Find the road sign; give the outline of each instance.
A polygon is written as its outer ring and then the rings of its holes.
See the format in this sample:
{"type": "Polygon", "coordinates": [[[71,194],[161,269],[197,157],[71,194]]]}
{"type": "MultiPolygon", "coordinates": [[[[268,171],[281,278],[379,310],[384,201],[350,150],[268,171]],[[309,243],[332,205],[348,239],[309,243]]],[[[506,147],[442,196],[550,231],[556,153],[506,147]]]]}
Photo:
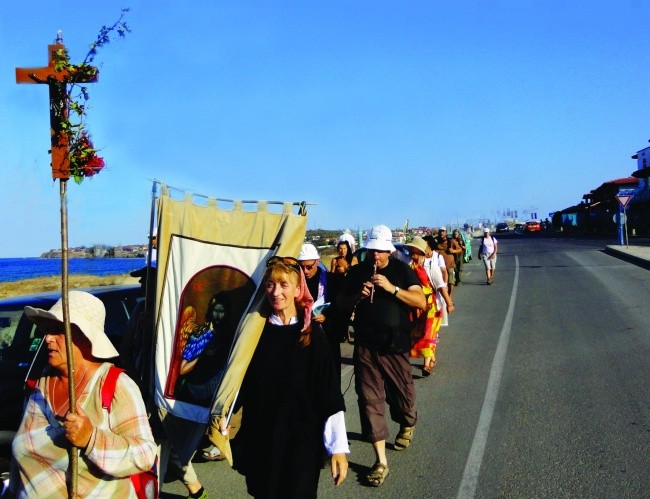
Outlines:
{"type": "Polygon", "coordinates": [[[623,208],[627,208],[626,207],[633,196],[631,195],[617,195],[616,197],[618,201],[623,208]]]}
{"type": "MultiPolygon", "coordinates": [[[[625,213],[621,213],[620,216],[620,222],[621,224],[625,224],[626,222],[626,215],[625,213]]],[[[614,214],[613,216],[613,220],[615,223],[619,223],[619,214],[614,214]]]]}

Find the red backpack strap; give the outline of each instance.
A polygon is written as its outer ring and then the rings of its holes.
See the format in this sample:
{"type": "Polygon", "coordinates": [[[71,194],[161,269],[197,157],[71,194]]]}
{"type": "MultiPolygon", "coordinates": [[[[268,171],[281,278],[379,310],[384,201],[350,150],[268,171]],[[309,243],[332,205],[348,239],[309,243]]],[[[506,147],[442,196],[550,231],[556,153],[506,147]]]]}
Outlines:
{"type": "Polygon", "coordinates": [[[103,385],[102,384],[101,393],[102,407],[110,413],[110,409],[112,401],[115,391],[118,377],[123,371],[123,370],[113,365],[111,365],[103,385]]]}

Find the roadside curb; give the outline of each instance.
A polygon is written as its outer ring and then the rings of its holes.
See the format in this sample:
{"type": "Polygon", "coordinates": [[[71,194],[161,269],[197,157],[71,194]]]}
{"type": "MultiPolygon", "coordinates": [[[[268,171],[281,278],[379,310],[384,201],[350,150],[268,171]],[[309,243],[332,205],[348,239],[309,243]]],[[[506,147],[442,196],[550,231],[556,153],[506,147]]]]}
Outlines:
{"type": "Polygon", "coordinates": [[[623,247],[611,246],[606,246],[604,250],[609,255],[639,266],[648,270],[650,270],[650,259],[644,256],[639,255],[629,251],[629,249],[626,251],[623,247]]]}

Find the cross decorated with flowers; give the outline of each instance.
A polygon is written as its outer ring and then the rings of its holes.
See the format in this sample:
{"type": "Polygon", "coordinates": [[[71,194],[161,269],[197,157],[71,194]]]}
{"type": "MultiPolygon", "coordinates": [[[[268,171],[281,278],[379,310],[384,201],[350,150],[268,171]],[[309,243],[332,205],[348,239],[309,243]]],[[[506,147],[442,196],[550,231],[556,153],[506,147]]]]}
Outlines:
{"type": "Polygon", "coordinates": [[[68,115],[68,105],[67,84],[96,82],[99,74],[97,68],[87,65],[81,66],[82,69],[72,70],[66,67],[62,67],[61,61],[67,60],[67,52],[59,31],[55,43],[48,45],[48,65],[40,68],[16,68],[16,83],[45,84],[49,87],[51,137],[52,173],[53,179],[70,179],[70,144],[69,131],[66,126],[68,115]]]}

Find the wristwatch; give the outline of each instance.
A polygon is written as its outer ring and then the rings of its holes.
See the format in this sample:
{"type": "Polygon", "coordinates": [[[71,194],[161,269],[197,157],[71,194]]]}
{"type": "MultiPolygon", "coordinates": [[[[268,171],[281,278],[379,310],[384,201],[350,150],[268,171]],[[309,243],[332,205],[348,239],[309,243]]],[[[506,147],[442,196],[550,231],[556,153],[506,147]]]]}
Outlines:
{"type": "Polygon", "coordinates": [[[393,296],[396,296],[400,290],[400,288],[396,286],[395,285],[395,289],[393,293],[393,296]]]}

